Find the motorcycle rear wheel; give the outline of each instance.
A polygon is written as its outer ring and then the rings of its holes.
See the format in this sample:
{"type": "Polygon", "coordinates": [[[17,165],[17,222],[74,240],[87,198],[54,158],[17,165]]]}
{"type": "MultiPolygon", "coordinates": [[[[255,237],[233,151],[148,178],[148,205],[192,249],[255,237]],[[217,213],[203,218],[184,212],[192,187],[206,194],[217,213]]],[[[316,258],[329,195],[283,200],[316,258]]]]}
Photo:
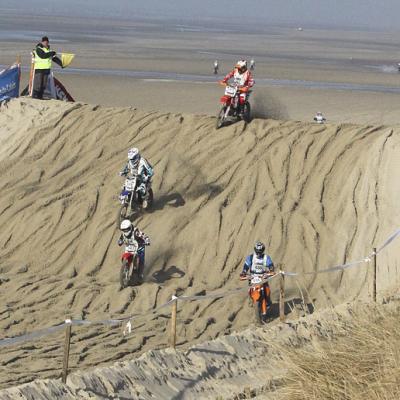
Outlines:
{"type": "Polygon", "coordinates": [[[219,112],[217,116],[216,125],[216,129],[218,129],[224,126],[225,120],[226,106],[223,106],[219,112]]]}
{"type": "Polygon", "coordinates": [[[147,205],[145,207],[143,204],[143,208],[146,209],[146,210],[151,208],[153,204],[154,197],[152,188],[151,187],[148,191],[147,201],[147,205]]]}
{"type": "Polygon", "coordinates": [[[124,259],[126,260],[123,260],[120,272],[120,285],[121,289],[123,289],[129,286],[131,280],[130,269],[128,260],[124,259]]]}

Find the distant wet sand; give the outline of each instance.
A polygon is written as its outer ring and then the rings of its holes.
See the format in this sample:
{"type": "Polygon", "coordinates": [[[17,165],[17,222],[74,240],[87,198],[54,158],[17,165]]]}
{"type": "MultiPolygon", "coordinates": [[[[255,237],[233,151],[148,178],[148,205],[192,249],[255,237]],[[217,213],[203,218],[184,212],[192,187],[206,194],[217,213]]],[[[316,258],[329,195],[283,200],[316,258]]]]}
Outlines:
{"type": "Polygon", "coordinates": [[[397,56],[400,40],[397,35],[389,33],[313,30],[305,28],[303,32],[288,28],[257,26],[238,27],[234,24],[220,24],[159,20],[116,21],[112,19],[56,18],[0,15],[1,64],[6,65],[15,61],[17,55],[21,55],[24,67],[22,87],[26,85],[32,49],[39,39],[44,21],[48,21],[48,30],[53,50],[76,53],[76,57],[70,68],[62,70],[55,66],[54,72],[78,101],[114,106],[133,106],[141,109],[206,114],[216,114],[223,89],[216,82],[230,70],[238,58],[254,58],[256,62],[255,78],[256,84],[252,98],[258,116],[269,116],[287,119],[311,120],[315,111],[322,110],[330,121],[366,123],[400,123],[397,108],[400,103],[400,74],[396,72],[397,56]],[[219,59],[221,73],[217,76],[213,75],[213,61],[219,59]],[[23,26],[24,30],[16,30],[15,26],[23,26]]]}

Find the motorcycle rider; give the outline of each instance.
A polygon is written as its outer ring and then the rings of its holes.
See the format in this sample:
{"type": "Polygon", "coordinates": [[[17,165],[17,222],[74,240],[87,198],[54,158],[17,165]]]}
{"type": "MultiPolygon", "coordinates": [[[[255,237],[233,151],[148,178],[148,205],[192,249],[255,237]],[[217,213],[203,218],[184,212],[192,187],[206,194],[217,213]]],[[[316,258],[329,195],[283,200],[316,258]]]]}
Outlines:
{"type": "MultiPolygon", "coordinates": [[[[254,248],[254,253],[253,253],[246,257],[242,272],[239,277],[246,277],[247,273],[250,272],[250,274],[259,274],[274,273],[274,265],[272,260],[270,256],[265,253],[265,246],[261,241],[256,241],[254,248]]],[[[267,296],[267,288],[269,287],[268,282],[264,282],[264,295],[267,297],[265,298],[268,308],[271,304],[270,296],[267,296]]],[[[263,317],[267,314],[263,313],[263,317]]]]}
{"type": "Polygon", "coordinates": [[[143,279],[143,273],[145,262],[145,246],[150,246],[150,240],[148,236],[143,232],[133,225],[129,219],[124,219],[121,223],[120,227],[121,233],[120,237],[117,242],[120,247],[124,244],[127,246],[132,245],[135,240],[139,245],[138,255],[139,257],[139,270],[138,272],[140,279],[143,279]]]}
{"type": "MultiPolygon", "coordinates": [[[[135,189],[139,190],[142,196],[143,200],[143,207],[146,208],[147,206],[147,201],[145,197],[147,193],[147,186],[154,174],[153,168],[149,162],[142,156],[137,148],[131,148],[128,152],[128,161],[127,163],[120,173],[120,176],[138,177],[135,189]]],[[[126,189],[123,187],[123,191],[126,189]]]]}
{"type": "Polygon", "coordinates": [[[239,60],[233,70],[225,76],[225,78],[220,82],[223,84],[227,84],[229,80],[233,78],[235,84],[240,88],[239,103],[239,114],[243,117],[244,109],[244,105],[245,105],[250,88],[254,86],[254,80],[251,73],[248,69],[246,60],[239,60]]]}
{"type": "Polygon", "coordinates": [[[323,116],[322,112],[317,112],[314,118],[314,121],[318,123],[319,124],[324,124],[326,122],[326,118],[323,116]]]}

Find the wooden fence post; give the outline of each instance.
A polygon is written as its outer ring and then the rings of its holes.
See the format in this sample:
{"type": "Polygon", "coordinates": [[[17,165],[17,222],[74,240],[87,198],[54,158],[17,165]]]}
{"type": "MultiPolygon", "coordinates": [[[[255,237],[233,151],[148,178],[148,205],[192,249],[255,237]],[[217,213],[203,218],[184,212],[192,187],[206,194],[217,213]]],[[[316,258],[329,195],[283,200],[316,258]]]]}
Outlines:
{"type": "Polygon", "coordinates": [[[172,297],[173,302],[172,303],[171,322],[171,330],[170,343],[172,348],[175,349],[176,345],[176,332],[177,312],[177,307],[178,299],[174,294],[172,297]]]}
{"type": "Polygon", "coordinates": [[[377,300],[377,261],[376,248],[374,248],[373,251],[373,301],[376,302],[377,300]]]}
{"type": "Polygon", "coordinates": [[[71,319],[66,319],[65,321],[66,327],[65,336],[64,351],[63,366],[62,377],[62,381],[65,385],[67,379],[68,371],[68,366],[70,349],[70,345],[71,333],[72,323],[71,319]]]}
{"type": "Polygon", "coordinates": [[[280,321],[283,322],[285,321],[285,277],[282,271],[280,271],[280,290],[279,305],[279,309],[280,321]]]}

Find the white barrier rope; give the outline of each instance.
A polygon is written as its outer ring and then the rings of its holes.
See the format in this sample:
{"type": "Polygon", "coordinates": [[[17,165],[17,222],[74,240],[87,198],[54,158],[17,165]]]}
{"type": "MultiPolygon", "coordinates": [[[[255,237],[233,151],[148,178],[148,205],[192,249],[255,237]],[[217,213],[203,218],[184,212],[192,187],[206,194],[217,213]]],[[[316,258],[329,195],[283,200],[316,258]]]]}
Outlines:
{"type": "MultiPolygon", "coordinates": [[[[31,340],[36,340],[42,337],[53,334],[63,329],[65,325],[70,324],[80,326],[98,325],[109,326],[116,326],[126,322],[126,330],[130,333],[132,330],[132,320],[144,316],[151,314],[155,314],[160,310],[170,305],[176,301],[190,301],[208,299],[215,299],[224,297],[238,293],[248,291],[250,286],[236,288],[226,292],[215,293],[211,293],[207,295],[179,296],[174,296],[167,302],[154,309],[151,309],[144,312],[119,319],[114,319],[94,321],[77,319],[75,320],[69,320],[57,325],[51,327],[45,328],[26,334],[14,337],[0,339],[0,347],[3,347],[31,340]]],[[[292,277],[304,275],[313,275],[323,273],[327,273],[346,269],[369,262],[371,262],[372,258],[379,253],[397,238],[400,234],[400,228],[399,228],[377,249],[376,253],[372,253],[364,259],[316,271],[299,273],[281,271],[276,274],[265,279],[264,282],[267,282],[281,275],[292,277]]]]}

